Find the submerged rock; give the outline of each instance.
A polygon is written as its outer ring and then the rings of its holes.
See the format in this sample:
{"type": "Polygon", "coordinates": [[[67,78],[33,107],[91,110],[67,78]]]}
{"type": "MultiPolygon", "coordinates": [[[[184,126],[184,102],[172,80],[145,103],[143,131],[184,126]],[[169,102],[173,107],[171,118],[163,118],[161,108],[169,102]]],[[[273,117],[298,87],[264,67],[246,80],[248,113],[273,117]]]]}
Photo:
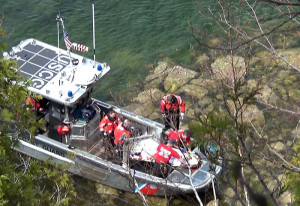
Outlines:
{"type": "Polygon", "coordinates": [[[225,57],[221,57],[217,59],[216,60],[211,66],[212,71],[214,74],[216,79],[218,79],[224,81],[228,84],[233,85],[234,79],[238,80],[243,81],[247,71],[246,66],[244,60],[244,58],[236,56],[232,56],[234,57],[232,59],[230,55],[225,57]]]}
{"type": "Polygon", "coordinates": [[[271,145],[273,149],[274,147],[275,151],[279,152],[283,152],[286,151],[287,147],[285,144],[280,141],[279,141],[275,143],[272,143],[271,145]]]}
{"type": "Polygon", "coordinates": [[[164,97],[164,93],[158,89],[154,88],[155,89],[150,89],[142,92],[137,95],[138,96],[133,99],[132,100],[132,104],[129,105],[125,107],[126,109],[142,116],[143,116],[147,117],[151,119],[155,119],[159,118],[160,114],[160,108],[159,110],[160,100],[164,97]]]}
{"type": "Polygon", "coordinates": [[[185,68],[178,66],[174,66],[169,72],[167,76],[164,81],[164,89],[169,93],[173,93],[182,88],[183,87],[196,76],[196,72],[192,71],[193,70],[183,69],[185,68]]]}
{"type": "Polygon", "coordinates": [[[164,80],[169,73],[172,68],[167,62],[161,62],[163,61],[159,62],[158,63],[157,67],[155,67],[152,71],[145,79],[145,84],[146,82],[145,89],[151,89],[158,88],[162,87],[162,84],[164,80]]]}

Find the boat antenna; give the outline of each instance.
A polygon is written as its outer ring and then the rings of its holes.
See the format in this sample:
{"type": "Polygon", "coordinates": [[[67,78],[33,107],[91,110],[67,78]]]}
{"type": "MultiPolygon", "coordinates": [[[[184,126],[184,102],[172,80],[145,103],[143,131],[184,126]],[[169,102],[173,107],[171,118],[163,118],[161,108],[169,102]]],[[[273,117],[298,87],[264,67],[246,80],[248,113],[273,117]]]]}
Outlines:
{"type": "Polygon", "coordinates": [[[58,56],[57,60],[59,64],[60,56],[60,49],[59,51],[60,46],[59,41],[60,43],[60,28],[59,30],[60,26],[60,21],[61,23],[64,19],[64,17],[59,13],[61,12],[59,12],[56,17],[57,25],[57,40],[58,38],[57,43],[58,52],[57,50],[58,56]]]}
{"type": "Polygon", "coordinates": [[[94,2],[92,5],[92,20],[93,34],[93,44],[94,58],[94,62],[95,60],[95,25],[94,10],[94,2]]]}
{"type": "Polygon", "coordinates": [[[65,19],[61,16],[60,12],[59,15],[58,13],[56,17],[57,25],[57,34],[58,42],[57,40],[58,46],[57,45],[59,51],[59,39],[60,41],[59,36],[60,29],[59,31],[60,24],[59,26],[61,19],[65,19]]]}

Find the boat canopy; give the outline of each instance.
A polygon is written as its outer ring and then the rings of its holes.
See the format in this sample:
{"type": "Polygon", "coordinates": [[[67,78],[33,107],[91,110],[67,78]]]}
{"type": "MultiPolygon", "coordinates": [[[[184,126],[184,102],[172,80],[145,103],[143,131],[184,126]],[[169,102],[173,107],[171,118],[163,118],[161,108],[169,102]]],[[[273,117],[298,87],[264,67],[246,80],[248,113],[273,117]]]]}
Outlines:
{"type": "Polygon", "coordinates": [[[76,104],[78,100],[96,84],[110,69],[109,65],[91,60],[70,52],[58,48],[34,39],[28,39],[21,42],[8,53],[4,54],[4,58],[9,59],[16,60],[19,66],[21,74],[32,82],[32,83],[28,90],[42,96],[47,99],[68,106],[72,106],[76,104]]]}

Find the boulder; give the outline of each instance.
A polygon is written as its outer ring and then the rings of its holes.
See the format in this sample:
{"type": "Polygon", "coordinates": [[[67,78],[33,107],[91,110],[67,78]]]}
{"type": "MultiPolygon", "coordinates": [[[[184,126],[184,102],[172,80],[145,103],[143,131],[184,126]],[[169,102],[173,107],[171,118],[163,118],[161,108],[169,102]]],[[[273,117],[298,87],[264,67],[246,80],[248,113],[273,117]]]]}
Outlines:
{"type": "Polygon", "coordinates": [[[232,59],[230,55],[225,57],[221,57],[215,60],[215,61],[211,66],[212,71],[216,79],[224,81],[227,84],[233,85],[234,77],[234,76],[241,81],[243,81],[246,74],[246,66],[244,60],[244,58],[236,56],[232,56],[234,57],[232,59]]]}
{"type": "Polygon", "coordinates": [[[285,144],[280,141],[274,143],[273,144],[272,142],[271,147],[275,149],[274,150],[278,152],[282,152],[286,151],[287,147],[285,144]]]}
{"type": "Polygon", "coordinates": [[[210,59],[209,58],[206,54],[202,54],[200,55],[195,58],[196,60],[196,64],[200,66],[201,67],[207,67],[209,64],[210,59]]]}
{"type": "Polygon", "coordinates": [[[190,81],[196,76],[197,72],[190,70],[184,68],[180,66],[174,66],[169,72],[164,82],[164,89],[169,93],[175,93],[190,81]]]}
{"type": "Polygon", "coordinates": [[[137,95],[132,101],[132,102],[137,103],[143,104],[147,102],[151,102],[155,104],[159,104],[161,99],[162,99],[165,94],[163,92],[156,88],[154,88],[142,92],[137,95]]]}
{"type": "MultiPolygon", "coordinates": [[[[288,61],[296,67],[300,68],[300,62],[299,57],[300,53],[300,49],[298,48],[299,49],[295,49],[281,50],[279,51],[282,56],[284,56],[287,60],[288,61]]],[[[287,67],[287,64],[283,61],[282,60],[280,61],[279,59],[280,65],[281,66],[285,68],[287,67]]],[[[290,66],[289,68],[291,68],[290,66]]]]}
{"type": "Polygon", "coordinates": [[[171,71],[172,67],[166,62],[160,61],[162,62],[158,62],[157,66],[152,71],[145,79],[145,84],[146,82],[145,88],[147,89],[160,88],[160,85],[162,85],[164,80],[170,71],[171,71]]]}
{"type": "MultiPolygon", "coordinates": [[[[265,119],[262,111],[258,109],[256,105],[247,105],[247,107],[244,107],[244,109],[242,113],[243,114],[243,118],[244,122],[248,122],[249,123],[251,122],[254,126],[259,127],[263,126],[265,123],[265,119]]],[[[228,105],[231,112],[232,114],[236,113],[234,111],[234,105],[232,100],[227,100],[228,105]]],[[[242,102],[243,100],[241,99],[240,101],[242,102]]]]}
{"type": "Polygon", "coordinates": [[[262,100],[263,102],[267,103],[271,102],[269,103],[274,103],[278,97],[277,98],[274,92],[273,92],[269,86],[265,85],[264,85],[260,91],[260,95],[257,95],[257,98],[262,100]]]}
{"type": "Polygon", "coordinates": [[[127,109],[139,115],[147,117],[151,119],[156,120],[160,118],[160,101],[164,95],[164,93],[157,89],[149,89],[138,94],[137,97],[133,99],[131,104],[126,106],[125,109],[127,109]]]}

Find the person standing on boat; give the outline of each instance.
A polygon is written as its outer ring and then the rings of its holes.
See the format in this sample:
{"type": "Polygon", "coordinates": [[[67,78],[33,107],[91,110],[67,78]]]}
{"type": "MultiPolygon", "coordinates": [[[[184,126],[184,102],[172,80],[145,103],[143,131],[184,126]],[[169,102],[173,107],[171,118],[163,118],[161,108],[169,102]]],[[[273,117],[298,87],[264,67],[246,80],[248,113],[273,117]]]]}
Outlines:
{"type": "Polygon", "coordinates": [[[167,144],[159,144],[157,148],[157,151],[151,158],[156,161],[154,161],[153,170],[153,175],[166,178],[169,173],[171,168],[169,161],[171,158],[172,157],[176,158],[183,164],[185,164],[185,162],[180,156],[173,148],[176,142],[174,139],[170,139],[167,144]]]}
{"type": "Polygon", "coordinates": [[[116,114],[113,109],[109,109],[111,110],[108,110],[107,115],[105,115],[102,119],[99,124],[100,133],[105,137],[107,137],[107,139],[109,139],[111,149],[114,144],[114,131],[117,127],[119,120],[118,116],[116,114]]]}
{"type": "Polygon", "coordinates": [[[117,145],[122,145],[124,141],[125,138],[129,138],[131,134],[130,131],[130,121],[127,119],[126,119],[122,122],[121,120],[118,125],[114,131],[114,144],[117,145]]]}
{"type": "Polygon", "coordinates": [[[182,120],[183,119],[185,114],[185,103],[180,96],[173,94],[167,94],[169,95],[164,96],[160,103],[161,114],[162,114],[164,121],[165,126],[164,131],[166,131],[171,128],[179,130],[179,123],[180,119],[179,117],[180,115],[182,120]]]}
{"type": "Polygon", "coordinates": [[[168,140],[173,139],[177,142],[176,143],[175,147],[179,147],[177,148],[179,149],[184,152],[185,152],[187,148],[189,152],[190,151],[191,151],[190,143],[191,139],[190,136],[189,131],[185,130],[170,130],[168,133],[168,140]]]}
{"type": "Polygon", "coordinates": [[[42,114],[44,113],[44,109],[41,104],[41,102],[35,99],[31,96],[28,96],[25,101],[26,107],[27,105],[27,109],[28,111],[30,107],[33,111],[37,112],[36,113],[36,116],[39,117],[39,116],[43,117],[42,114]]]}
{"type": "Polygon", "coordinates": [[[124,121],[120,121],[117,127],[114,131],[114,142],[116,149],[117,155],[118,153],[119,158],[123,159],[123,147],[124,139],[129,138],[131,136],[130,129],[131,124],[129,120],[128,119],[124,119],[124,121]]]}

